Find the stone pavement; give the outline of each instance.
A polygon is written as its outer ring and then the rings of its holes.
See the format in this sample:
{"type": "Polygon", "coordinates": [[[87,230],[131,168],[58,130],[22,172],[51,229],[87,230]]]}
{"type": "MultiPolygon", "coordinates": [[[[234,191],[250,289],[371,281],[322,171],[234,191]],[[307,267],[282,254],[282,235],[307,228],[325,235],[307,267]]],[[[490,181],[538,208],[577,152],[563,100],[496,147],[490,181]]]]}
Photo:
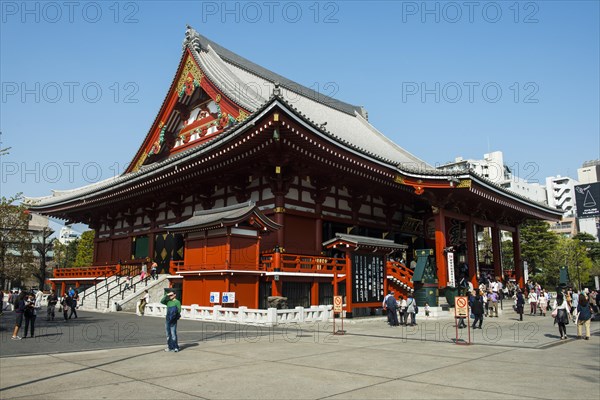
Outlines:
{"type": "Polygon", "coordinates": [[[600,398],[600,347],[599,322],[592,322],[593,337],[588,341],[575,339],[575,326],[568,325],[569,341],[560,341],[551,318],[525,316],[525,322],[516,322],[514,313],[484,320],[484,330],[476,330],[473,345],[454,345],[455,328],[451,319],[420,320],[414,328],[389,327],[383,317],[343,321],[346,335],[332,335],[332,324],[265,328],[185,321],[179,323],[181,353],[164,353],[163,319],[123,314],[82,313],[78,321],[40,323],[40,338],[17,341],[6,339],[13,314],[3,315],[0,342],[0,399],[37,398],[176,399],[195,398],[218,399],[368,399],[433,398],[491,399],[532,398],[537,399],[600,398]]]}

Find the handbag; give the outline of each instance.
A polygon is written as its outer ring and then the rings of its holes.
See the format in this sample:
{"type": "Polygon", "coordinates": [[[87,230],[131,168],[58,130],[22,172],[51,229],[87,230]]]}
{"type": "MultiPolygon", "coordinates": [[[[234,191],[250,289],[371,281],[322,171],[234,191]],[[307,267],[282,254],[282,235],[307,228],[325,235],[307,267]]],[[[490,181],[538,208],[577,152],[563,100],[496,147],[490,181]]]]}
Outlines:
{"type": "Polygon", "coordinates": [[[552,317],[555,318],[557,317],[558,313],[558,309],[554,309],[551,314],[552,317]]]}

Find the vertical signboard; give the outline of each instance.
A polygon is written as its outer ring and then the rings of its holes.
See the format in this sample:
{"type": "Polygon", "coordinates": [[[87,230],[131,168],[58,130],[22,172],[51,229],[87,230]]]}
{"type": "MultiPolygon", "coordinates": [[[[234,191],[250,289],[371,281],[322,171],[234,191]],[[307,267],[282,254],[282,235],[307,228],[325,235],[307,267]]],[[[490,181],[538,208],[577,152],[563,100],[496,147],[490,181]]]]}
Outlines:
{"type": "Polygon", "coordinates": [[[455,270],[454,257],[454,253],[450,252],[447,253],[448,275],[448,286],[455,287],[456,287],[455,270]]]}
{"type": "Polygon", "coordinates": [[[359,303],[382,302],[384,297],[384,259],[382,255],[364,254],[355,254],[352,255],[352,271],[353,303],[359,303]]]}

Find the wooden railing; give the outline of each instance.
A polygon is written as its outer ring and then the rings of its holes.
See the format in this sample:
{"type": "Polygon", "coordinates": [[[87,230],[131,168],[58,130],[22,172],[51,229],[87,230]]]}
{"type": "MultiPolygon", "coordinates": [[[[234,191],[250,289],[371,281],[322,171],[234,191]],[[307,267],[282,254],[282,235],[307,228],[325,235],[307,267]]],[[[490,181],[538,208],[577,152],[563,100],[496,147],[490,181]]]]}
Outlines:
{"type": "Polygon", "coordinates": [[[174,274],[179,272],[192,271],[215,270],[226,270],[230,269],[243,270],[257,270],[257,267],[255,263],[247,263],[237,264],[233,266],[225,263],[211,264],[206,263],[204,264],[186,264],[182,261],[171,261],[170,266],[170,273],[174,274]]]}
{"type": "Polygon", "coordinates": [[[387,263],[387,274],[395,278],[399,281],[414,290],[414,285],[412,281],[413,273],[415,272],[402,263],[393,261],[387,263]]]}
{"type": "MultiPolygon", "coordinates": [[[[331,274],[335,272],[340,273],[345,273],[346,269],[346,262],[344,258],[336,258],[320,256],[314,256],[280,253],[281,263],[280,272],[287,272],[316,273],[331,274]]],[[[259,269],[271,272],[276,271],[276,266],[274,262],[275,253],[262,253],[259,269]]]]}
{"type": "Polygon", "coordinates": [[[111,276],[115,274],[120,272],[120,265],[107,265],[105,266],[91,266],[87,267],[67,268],[60,268],[54,269],[53,274],[53,278],[96,278],[100,276],[111,276]]]}

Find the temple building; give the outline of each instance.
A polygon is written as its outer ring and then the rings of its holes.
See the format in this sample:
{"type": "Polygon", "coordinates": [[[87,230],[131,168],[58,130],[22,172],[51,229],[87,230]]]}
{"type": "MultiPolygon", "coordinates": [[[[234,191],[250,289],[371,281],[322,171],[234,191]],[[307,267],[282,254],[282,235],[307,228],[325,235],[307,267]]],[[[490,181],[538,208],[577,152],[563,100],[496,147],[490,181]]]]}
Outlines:
{"type": "MultiPolygon", "coordinates": [[[[500,254],[501,232],[508,232],[513,238],[514,277],[523,286],[523,265],[519,249],[519,226],[525,219],[560,220],[563,212],[518,196],[468,169],[438,170],[393,142],[371,125],[364,108],[327,97],[268,70],[216,44],[188,26],[179,65],[158,114],[125,172],[120,176],[73,190],[56,191],[50,196],[28,200],[31,210],[75,223],[87,223],[96,233],[93,265],[87,269],[86,276],[120,270],[123,265],[138,266],[149,257],[158,263],[160,272],[169,272],[172,286],[181,288],[183,304],[208,305],[211,292],[235,292],[235,305],[263,309],[269,296],[287,296],[289,307],[330,304],[334,295],[345,296],[346,311],[379,307],[388,289],[405,294],[427,287],[429,291],[416,299],[422,303],[427,295],[437,300],[438,289],[456,286],[461,277],[458,266],[462,264],[463,278],[476,283],[484,266],[478,239],[483,228],[491,231],[491,247],[485,261],[495,276],[505,277],[500,254]]],[[[83,270],[55,271],[55,280],[83,278],[83,270]]]]}

